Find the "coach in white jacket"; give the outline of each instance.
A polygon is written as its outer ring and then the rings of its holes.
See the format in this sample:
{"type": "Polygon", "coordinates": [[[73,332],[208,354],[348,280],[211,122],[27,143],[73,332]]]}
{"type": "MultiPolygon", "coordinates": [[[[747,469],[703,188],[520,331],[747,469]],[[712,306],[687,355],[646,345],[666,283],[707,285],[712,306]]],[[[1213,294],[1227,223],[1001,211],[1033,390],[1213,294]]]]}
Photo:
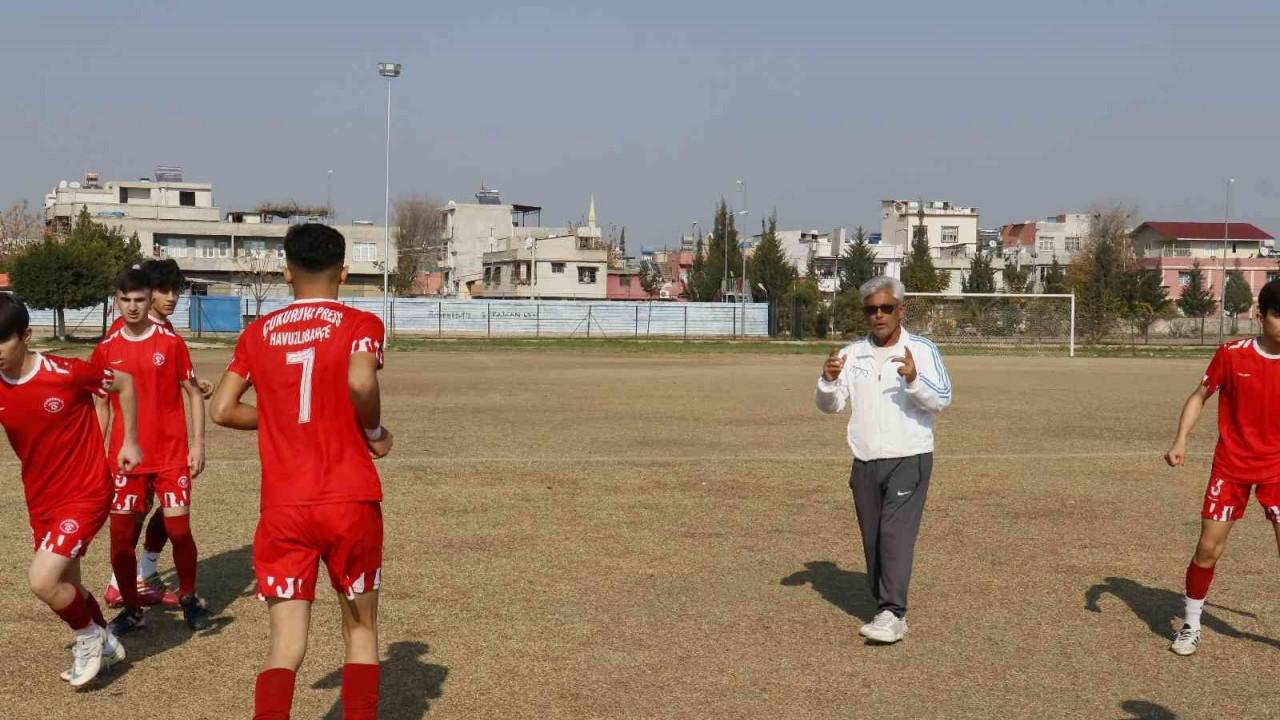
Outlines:
{"type": "Polygon", "coordinates": [[[870,327],[868,334],[828,357],[817,385],[815,403],[824,413],[840,413],[849,405],[852,409],[846,437],[854,457],[850,483],[863,544],[870,589],[879,609],[875,618],[860,629],[860,635],[876,642],[895,643],[906,633],[907,595],[916,540],[924,508],[933,463],[933,416],[951,403],[951,384],[937,347],[927,339],[909,334],[902,325],[905,292],[902,283],[890,277],[876,277],[861,286],[860,292],[870,327]]]}

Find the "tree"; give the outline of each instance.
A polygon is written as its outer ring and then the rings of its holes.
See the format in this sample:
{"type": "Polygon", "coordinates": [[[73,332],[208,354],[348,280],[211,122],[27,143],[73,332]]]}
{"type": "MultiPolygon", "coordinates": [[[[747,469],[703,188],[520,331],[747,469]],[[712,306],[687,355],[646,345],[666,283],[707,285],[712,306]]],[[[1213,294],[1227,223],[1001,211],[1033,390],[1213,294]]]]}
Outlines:
{"type": "Polygon", "coordinates": [[[1194,261],[1192,269],[1188,274],[1188,279],[1177,302],[1178,309],[1187,317],[1199,319],[1201,345],[1204,340],[1204,318],[1213,312],[1217,305],[1213,297],[1212,288],[1205,287],[1203,275],[1198,261],[1194,261]]]}
{"type": "Polygon", "coordinates": [[[404,196],[396,200],[394,207],[395,236],[397,260],[393,282],[395,295],[402,297],[413,294],[418,274],[438,270],[445,244],[443,216],[439,205],[425,196],[404,196]]]}
{"type": "Polygon", "coordinates": [[[866,234],[862,227],[858,227],[855,231],[853,242],[845,249],[838,261],[837,272],[839,279],[839,287],[841,292],[851,289],[856,289],[876,275],[874,267],[875,259],[875,249],[866,241],[866,234]]]}
{"type": "Polygon", "coordinates": [[[1045,294],[1064,294],[1070,291],[1067,281],[1066,274],[1061,264],[1059,264],[1055,257],[1044,273],[1042,280],[1042,292],[1045,294]]]}
{"type": "Polygon", "coordinates": [[[1167,298],[1167,290],[1163,287],[1160,272],[1154,269],[1140,268],[1136,267],[1125,274],[1122,296],[1125,307],[1123,316],[1132,323],[1136,331],[1141,333],[1145,342],[1149,341],[1149,328],[1157,320],[1167,318],[1173,314],[1173,302],[1167,298]]]}
{"type": "Polygon", "coordinates": [[[627,258],[626,245],[625,225],[621,229],[618,241],[619,254],[623,259],[627,258]]]}
{"type": "Polygon", "coordinates": [[[795,270],[787,260],[777,236],[777,219],[775,211],[762,226],[762,234],[760,242],[749,260],[749,276],[757,285],[752,288],[753,297],[757,300],[776,302],[789,292],[796,277],[795,270]],[[762,291],[758,285],[765,286],[762,291]]]}
{"type": "Polygon", "coordinates": [[[262,304],[283,281],[281,260],[274,251],[252,251],[236,259],[237,268],[236,281],[247,290],[255,302],[254,316],[262,315],[262,304]]]}
{"type": "Polygon", "coordinates": [[[1241,271],[1238,260],[1234,269],[1228,273],[1226,281],[1223,302],[1223,309],[1232,319],[1231,332],[1234,336],[1239,330],[1238,318],[1240,314],[1247,313],[1253,306],[1254,298],[1251,290],[1241,271]]]}
{"type": "Polygon", "coordinates": [[[1019,267],[1006,264],[1002,271],[1002,276],[1006,292],[1017,294],[1023,294],[1028,292],[1030,281],[1030,275],[1031,265],[1024,269],[1019,267]]]}
{"type": "Polygon", "coordinates": [[[642,289],[648,296],[653,297],[658,296],[662,289],[665,280],[660,267],[657,263],[652,260],[644,260],[640,266],[639,278],[642,289]]]}
{"type": "Polygon", "coordinates": [[[1073,259],[1068,268],[1068,285],[1078,298],[1078,325],[1090,342],[1100,342],[1114,327],[1124,313],[1123,291],[1125,271],[1137,265],[1131,255],[1129,232],[1135,213],[1132,209],[1118,204],[1107,204],[1096,207],[1092,213],[1088,238],[1082,251],[1073,259]]]}
{"type": "Polygon", "coordinates": [[[696,241],[693,261],[687,277],[684,294],[689,301],[704,302],[712,298],[702,296],[704,288],[708,287],[704,247],[702,238],[700,235],[696,241]]]}
{"type": "Polygon", "coordinates": [[[820,290],[816,279],[806,278],[795,283],[790,290],[782,299],[781,307],[780,328],[794,339],[801,339],[812,336],[825,337],[827,329],[827,316],[821,298],[820,290]]]}
{"type": "Polygon", "coordinates": [[[0,215],[0,266],[8,267],[25,246],[41,239],[43,235],[43,223],[39,215],[30,209],[27,202],[23,201],[12,205],[0,215]]]}
{"type": "Polygon", "coordinates": [[[734,280],[740,274],[741,254],[737,247],[738,237],[733,213],[722,198],[716,212],[713,231],[708,237],[700,289],[698,293],[699,299],[706,301],[722,298],[725,292],[731,291],[734,286],[734,280]],[[728,287],[723,287],[726,268],[729,279],[728,287]]]}
{"type": "Polygon", "coordinates": [[[922,216],[919,223],[914,229],[915,233],[911,243],[910,251],[905,259],[902,271],[902,281],[909,292],[943,292],[949,285],[949,272],[937,270],[932,261],[927,235],[927,230],[922,216]]]}

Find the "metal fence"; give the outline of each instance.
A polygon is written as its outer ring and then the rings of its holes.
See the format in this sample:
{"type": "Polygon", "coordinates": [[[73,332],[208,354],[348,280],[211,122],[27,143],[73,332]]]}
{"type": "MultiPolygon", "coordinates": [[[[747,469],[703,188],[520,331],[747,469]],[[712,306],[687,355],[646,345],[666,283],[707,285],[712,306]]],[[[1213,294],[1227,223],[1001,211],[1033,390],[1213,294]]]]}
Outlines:
{"type": "MultiPolygon", "coordinates": [[[[392,302],[389,325],[392,332],[443,337],[706,338],[710,337],[767,338],[769,328],[769,305],[762,303],[717,303],[458,300],[438,300],[418,298],[395,298],[392,302]]],[[[84,335],[101,329],[102,306],[65,312],[68,331],[84,335]]],[[[341,303],[382,316],[382,298],[340,298],[341,303]]],[[[171,320],[179,330],[197,331],[188,325],[190,297],[181,297],[171,320]]],[[[53,311],[31,311],[32,326],[53,326],[53,311]]],[[[241,302],[243,323],[252,320],[258,308],[252,299],[246,298],[241,302]]],[[[287,299],[263,300],[260,313],[265,314],[288,305],[287,299]]]]}

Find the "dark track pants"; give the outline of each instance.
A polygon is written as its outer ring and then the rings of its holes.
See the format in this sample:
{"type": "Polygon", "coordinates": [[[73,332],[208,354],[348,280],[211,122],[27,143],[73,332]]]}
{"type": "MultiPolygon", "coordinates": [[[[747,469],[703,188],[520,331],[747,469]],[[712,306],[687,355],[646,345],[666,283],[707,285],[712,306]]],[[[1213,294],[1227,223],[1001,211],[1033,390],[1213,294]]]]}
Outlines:
{"type": "Polygon", "coordinates": [[[908,457],[854,462],[850,482],[863,545],[870,591],[878,606],[878,611],[889,610],[899,617],[905,616],[915,545],[925,504],[933,462],[932,452],[908,457]]]}

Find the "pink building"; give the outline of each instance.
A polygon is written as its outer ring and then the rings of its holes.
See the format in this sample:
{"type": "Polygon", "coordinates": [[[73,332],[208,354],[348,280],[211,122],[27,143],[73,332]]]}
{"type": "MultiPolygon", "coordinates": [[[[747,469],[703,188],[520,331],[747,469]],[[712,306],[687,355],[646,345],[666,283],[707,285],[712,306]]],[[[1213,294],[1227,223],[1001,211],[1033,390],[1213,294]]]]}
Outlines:
{"type": "Polygon", "coordinates": [[[1206,285],[1215,296],[1220,298],[1226,274],[1239,268],[1254,297],[1265,283],[1280,276],[1280,258],[1273,256],[1275,238],[1251,223],[1191,222],[1147,221],[1133,231],[1134,251],[1142,266],[1158,270],[1172,300],[1179,298],[1193,268],[1198,264],[1206,285]]]}
{"type": "Polygon", "coordinates": [[[645,292],[641,283],[639,270],[631,268],[610,268],[607,273],[606,300],[632,300],[645,301],[658,299],[656,295],[651,295],[645,292]]]}

